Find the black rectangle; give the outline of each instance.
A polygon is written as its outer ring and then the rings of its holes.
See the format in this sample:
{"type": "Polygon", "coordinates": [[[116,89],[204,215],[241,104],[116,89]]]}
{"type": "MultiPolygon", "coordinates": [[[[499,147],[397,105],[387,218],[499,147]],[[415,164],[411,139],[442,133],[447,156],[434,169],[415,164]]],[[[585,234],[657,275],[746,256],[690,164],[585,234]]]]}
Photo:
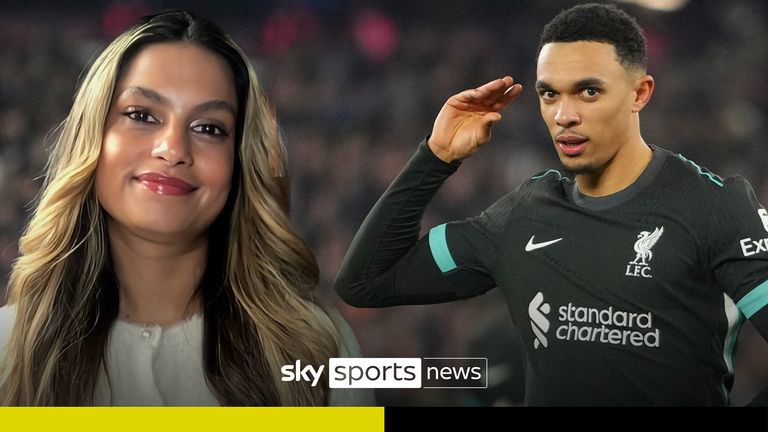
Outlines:
{"type": "Polygon", "coordinates": [[[536,424],[544,419],[548,429],[574,430],[575,428],[600,431],[617,429],[605,422],[596,425],[596,419],[610,414],[613,419],[631,418],[632,427],[636,427],[641,430],[659,430],[659,424],[664,424],[666,430],[688,430],[693,431],[734,429],[734,425],[738,425],[738,429],[752,432],[768,430],[768,408],[718,408],[613,408],[611,413],[604,408],[556,408],[472,407],[385,407],[384,432],[465,431],[492,429],[522,430],[527,425],[536,424]],[[489,425],[507,425],[507,427],[493,427],[489,425]]]}
{"type": "Polygon", "coordinates": [[[422,358],[422,388],[487,388],[487,375],[488,363],[486,358],[422,358]]]}

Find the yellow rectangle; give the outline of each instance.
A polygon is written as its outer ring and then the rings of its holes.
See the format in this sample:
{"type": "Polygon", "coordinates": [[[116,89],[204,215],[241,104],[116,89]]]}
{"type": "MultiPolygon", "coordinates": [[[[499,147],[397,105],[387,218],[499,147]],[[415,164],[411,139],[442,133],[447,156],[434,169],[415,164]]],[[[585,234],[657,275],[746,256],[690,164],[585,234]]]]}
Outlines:
{"type": "Polygon", "coordinates": [[[384,407],[203,407],[199,408],[185,407],[54,407],[48,408],[10,407],[0,409],[0,431],[37,431],[118,432],[160,432],[181,431],[185,432],[244,431],[277,431],[281,432],[302,431],[323,432],[384,432],[384,407]]]}

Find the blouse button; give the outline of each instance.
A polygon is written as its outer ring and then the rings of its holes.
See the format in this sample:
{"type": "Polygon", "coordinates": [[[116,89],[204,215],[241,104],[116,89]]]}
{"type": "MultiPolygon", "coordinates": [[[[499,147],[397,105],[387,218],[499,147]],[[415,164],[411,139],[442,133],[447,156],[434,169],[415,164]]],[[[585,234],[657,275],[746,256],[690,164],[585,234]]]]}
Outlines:
{"type": "Polygon", "coordinates": [[[151,336],[151,332],[148,330],[144,330],[141,332],[141,336],[144,338],[150,338],[151,336]]]}

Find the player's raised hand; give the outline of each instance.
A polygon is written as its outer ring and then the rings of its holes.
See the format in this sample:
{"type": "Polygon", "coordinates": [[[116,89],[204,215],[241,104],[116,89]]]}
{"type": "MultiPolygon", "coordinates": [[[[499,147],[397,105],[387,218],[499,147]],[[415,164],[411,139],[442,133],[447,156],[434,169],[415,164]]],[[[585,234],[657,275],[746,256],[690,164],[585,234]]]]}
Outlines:
{"type": "Polygon", "coordinates": [[[522,86],[514,83],[510,75],[495,80],[475,89],[466,90],[449,98],[442,108],[435,121],[428,144],[435,155],[445,162],[450,162],[463,159],[475,153],[481,146],[489,141],[492,126],[501,119],[500,111],[519,95],[522,90],[522,86]]]}

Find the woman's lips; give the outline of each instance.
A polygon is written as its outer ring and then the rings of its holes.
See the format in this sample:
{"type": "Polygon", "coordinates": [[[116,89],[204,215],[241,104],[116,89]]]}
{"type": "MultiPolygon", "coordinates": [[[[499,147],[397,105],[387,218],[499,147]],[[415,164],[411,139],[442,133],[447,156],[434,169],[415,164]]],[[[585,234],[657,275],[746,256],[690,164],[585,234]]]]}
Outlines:
{"type": "Polygon", "coordinates": [[[152,172],[142,174],[136,177],[136,180],[149,190],[160,195],[178,196],[190,194],[198,188],[178,178],[157,173],[152,172]]]}

